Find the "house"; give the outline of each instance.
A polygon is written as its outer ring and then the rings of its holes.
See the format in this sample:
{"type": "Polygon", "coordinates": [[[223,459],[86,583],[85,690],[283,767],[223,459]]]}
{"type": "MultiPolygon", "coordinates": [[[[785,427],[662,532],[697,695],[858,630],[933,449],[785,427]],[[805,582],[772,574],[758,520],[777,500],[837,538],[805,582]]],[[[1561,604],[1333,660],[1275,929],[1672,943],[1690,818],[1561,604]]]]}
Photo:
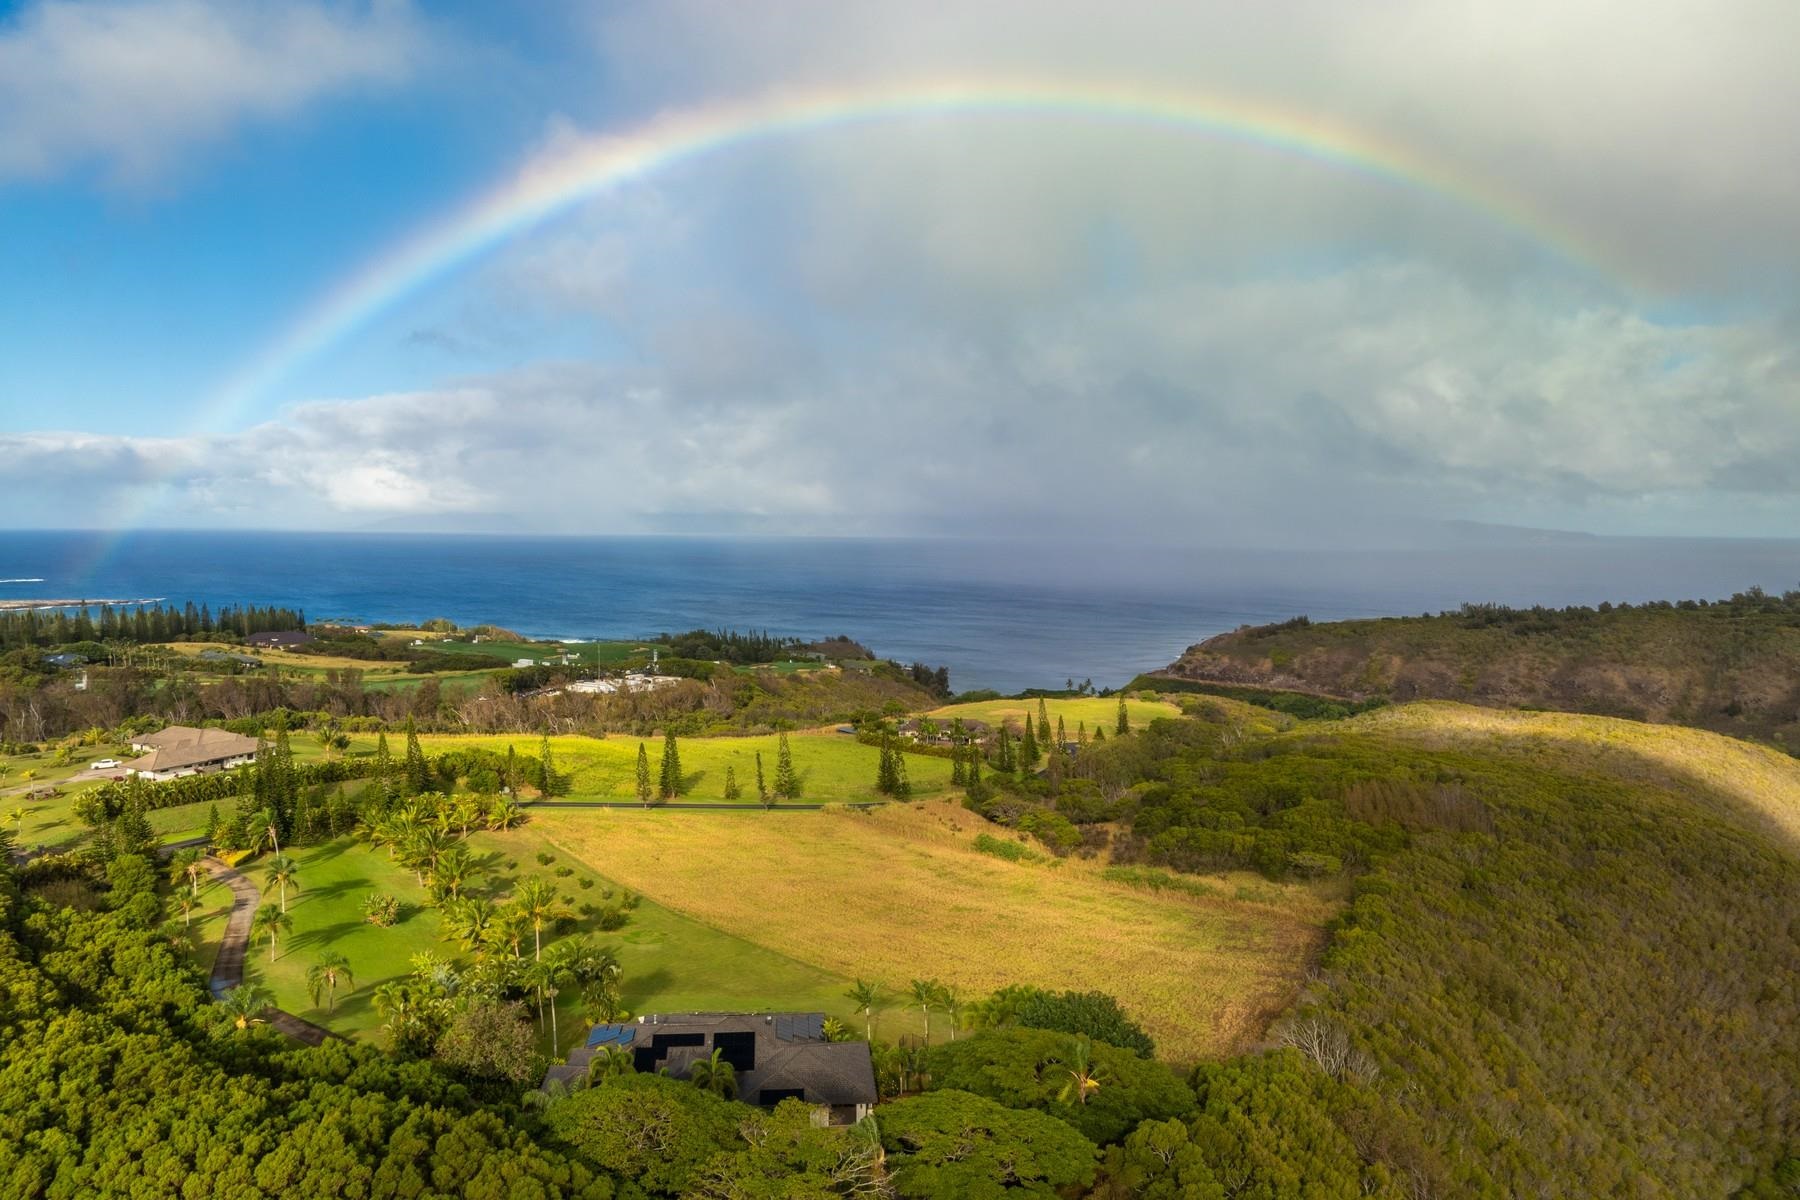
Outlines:
{"type": "Polygon", "coordinates": [[[234,653],[216,648],[209,648],[201,651],[198,657],[205,662],[218,665],[233,664],[244,668],[259,669],[265,665],[261,659],[248,655],[234,653]]]}
{"type": "Polygon", "coordinates": [[[219,729],[170,726],[155,733],[139,735],[133,739],[132,748],[141,756],[123,764],[126,771],[153,781],[164,781],[182,776],[222,771],[254,762],[258,746],[256,739],[219,729]]]}
{"type": "Polygon", "coordinates": [[[250,634],[246,641],[249,646],[263,649],[291,650],[310,643],[315,640],[311,634],[304,631],[289,631],[287,632],[262,632],[250,634]]]}
{"type": "Polygon", "coordinates": [[[582,1047],[571,1053],[566,1063],[551,1068],[546,1080],[572,1081],[585,1075],[591,1058],[609,1047],[630,1051],[636,1072],[665,1072],[674,1078],[686,1078],[693,1063],[717,1051],[734,1068],[740,1100],[769,1108],[785,1099],[797,1099],[814,1106],[824,1124],[850,1125],[866,1116],[879,1099],[868,1042],[858,1041],[830,1042],[823,1032],[824,1013],[725,1013],[652,1014],[639,1017],[635,1023],[594,1026],[582,1047]]]}
{"type": "Polygon", "coordinates": [[[513,660],[512,667],[516,669],[524,669],[533,667],[537,665],[535,660],[528,657],[513,660]]]}

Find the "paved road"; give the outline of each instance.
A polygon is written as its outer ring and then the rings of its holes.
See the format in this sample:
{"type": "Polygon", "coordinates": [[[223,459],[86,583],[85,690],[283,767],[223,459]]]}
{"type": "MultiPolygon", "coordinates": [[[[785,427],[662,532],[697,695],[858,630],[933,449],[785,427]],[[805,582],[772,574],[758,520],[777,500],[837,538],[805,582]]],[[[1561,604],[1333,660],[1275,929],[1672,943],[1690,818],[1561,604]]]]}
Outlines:
{"type": "MultiPolygon", "coordinates": [[[[242,874],[215,857],[209,856],[202,861],[212,876],[226,883],[233,893],[233,903],[209,983],[210,989],[215,997],[242,983],[252,920],[261,897],[258,888],[242,874]]],[[[272,1027],[309,1045],[319,1046],[328,1037],[340,1036],[289,1013],[271,1007],[264,1012],[272,1027]]]]}

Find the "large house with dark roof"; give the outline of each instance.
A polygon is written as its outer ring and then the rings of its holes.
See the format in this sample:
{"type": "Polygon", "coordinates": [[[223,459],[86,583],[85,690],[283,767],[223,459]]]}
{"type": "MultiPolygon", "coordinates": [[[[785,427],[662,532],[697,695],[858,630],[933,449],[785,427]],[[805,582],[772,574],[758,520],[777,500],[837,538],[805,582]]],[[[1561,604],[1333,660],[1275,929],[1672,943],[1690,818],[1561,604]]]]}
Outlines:
{"type": "Polygon", "coordinates": [[[272,631],[252,633],[246,639],[247,644],[257,648],[291,650],[310,643],[315,640],[312,634],[304,631],[272,631]]]}
{"type": "Polygon", "coordinates": [[[139,735],[133,739],[132,749],[142,755],[123,764],[126,771],[154,781],[164,781],[182,776],[226,770],[254,762],[258,746],[257,739],[215,728],[170,726],[154,733],[139,735]]]}
{"type": "Polygon", "coordinates": [[[629,1050],[636,1071],[686,1078],[693,1063],[717,1051],[733,1067],[742,1101],[767,1107],[791,1098],[817,1107],[829,1124],[853,1124],[867,1114],[879,1098],[869,1048],[864,1041],[831,1042],[825,1038],[822,1013],[735,1014],[731,1013],[646,1014],[633,1023],[593,1026],[583,1046],[570,1054],[566,1064],[552,1067],[546,1081],[568,1082],[585,1075],[591,1058],[608,1048],[629,1050]]]}

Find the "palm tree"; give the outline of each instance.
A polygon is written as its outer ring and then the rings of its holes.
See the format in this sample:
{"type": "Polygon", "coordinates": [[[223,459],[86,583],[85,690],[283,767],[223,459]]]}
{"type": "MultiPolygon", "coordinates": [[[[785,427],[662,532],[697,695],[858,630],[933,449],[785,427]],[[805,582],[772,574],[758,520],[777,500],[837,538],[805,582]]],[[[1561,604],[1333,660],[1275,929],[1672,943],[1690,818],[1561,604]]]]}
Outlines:
{"type": "Polygon", "coordinates": [[[270,945],[270,957],[272,963],[275,959],[277,946],[280,936],[292,929],[292,918],[286,913],[264,906],[257,910],[252,920],[252,936],[268,935],[270,945]]]}
{"type": "Polygon", "coordinates": [[[248,849],[253,854],[259,852],[266,847],[273,847],[275,852],[279,853],[278,831],[271,813],[267,810],[262,810],[253,816],[250,823],[251,830],[248,849]]]}
{"type": "Polygon", "coordinates": [[[409,810],[401,810],[380,819],[367,830],[371,841],[386,846],[391,859],[396,857],[400,851],[422,828],[423,823],[415,813],[409,810]]]}
{"type": "Polygon", "coordinates": [[[435,865],[434,880],[436,886],[448,891],[453,901],[458,899],[461,887],[467,884],[478,869],[476,860],[465,844],[459,843],[445,849],[439,856],[435,865]]]}
{"type": "Polygon", "coordinates": [[[451,819],[460,827],[460,835],[466,838],[471,827],[483,819],[483,805],[480,797],[473,795],[463,795],[456,799],[451,810],[451,819]]]}
{"type": "Polygon", "coordinates": [[[400,857],[404,865],[414,870],[421,886],[426,886],[435,879],[438,864],[444,853],[452,846],[448,832],[434,825],[422,824],[406,843],[402,849],[400,857]]]}
{"type": "Polygon", "coordinates": [[[495,922],[496,908],[490,902],[477,898],[455,899],[444,907],[441,923],[444,931],[457,940],[465,950],[474,950],[488,940],[488,935],[495,922]]]}
{"type": "Polygon", "coordinates": [[[1101,1089],[1101,1071],[1092,1060],[1092,1043],[1086,1035],[1078,1035],[1070,1040],[1061,1057],[1052,1061],[1068,1077],[1057,1094],[1062,1103],[1084,1105],[1101,1089]]]}
{"type": "Polygon", "coordinates": [[[503,831],[523,822],[525,815],[522,807],[512,798],[504,798],[496,802],[489,811],[487,817],[488,829],[496,831],[503,831]]]}
{"type": "Polygon", "coordinates": [[[175,903],[178,910],[182,915],[184,920],[184,928],[191,927],[191,914],[201,906],[197,897],[191,894],[185,894],[178,897],[175,903]]]}
{"type": "Polygon", "coordinates": [[[241,985],[223,992],[218,998],[217,1004],[233,1028],[241,1032],[253,1025],[265,1023],[260,1014],[269,1006],[269,995],[263,988],[253,985],[241,985]]]}
{"type": "Polygon", "coordinates": [[[898,1055],[901,1078],[901,1091],[905,1092],[908,1079],[922,1087],[929,1058],[926,1048],[921,1045],[899,1047],[898,1055]]]}
{"type": "Polygon", "coordinates": [[[723,1059],[723,1050],[715,1048],[708,1057],[695,1060],[690,1067],[688,1078],[695,1086],[728,1100],[737,1099],[738,1089],[734,1066],[723,1059]]]}
{"type": "Polygon", "coordinates": [[[384,1026],[395,1043],[403,1041],[421,1016],[422,999],[408,982],[390,981],[377,987],[372,996],[372,1004],[378,1014],[386,1018],[384,1026]]]}
{"type": "Polygon", "coordinates": [[[522,982],[535,993],[538,1023],[541,1035],[544,1025],[544,1002],[546,993],[553,985],[559,969],[555,963],[539,958],[525,965],[521,975],[522,982]]]}
{"type": "Polygon", "coordinates": [[[171,859],[170,882],[179,884],[184,879],[189,883],[191,895],[198,897],[198,882],[206,872],[204,864],[205,852],[198,848],[191,848],[180,851],[171,859]]]}
{"type": "Polygon", "coordinates": [[[929,1016],[932,1009],[937,1006],[940,986],[935,980],[915,980],[910,983],[910,995],[913,1001],[920,1006],[924,1019],[924,1033],[925,1043],[929,1046],[930,1034],[929,1016]]]}
{"type": "Polygon", "coordinates": [[[535,958],[542,959],[541,931],[546,925],[573,915],[571,910],[557,893],[553,885],[540,878],[534,877],[521,882],[512,899],[512,904],[529,918],[534,935],[535,958]]]}
{"type": "Polygon", "coordinates": [[[309,970],[307,976],[310,994],[314,1005],[318,1004],[321,991],[326,994],[329,1013],[335,1010],[335,992],[339,986],[354,987],[353,975],[347,959],[341,952],[327,948],[309,970]]]}
{"type": "Polygon", "coordinates": [[[874,1008],[880,1005],[882,997],[879,985],[874,982],[857,978],[845,993],[846,998],[851,999],[856,1008],[865,1014],[865,1040],[872,1040],[872,1013],[874,1008]]]}
{"type": "Polygon", "coordinates": [[[281,912],[286,913],[286,892],[291,887],[296,891],[301,890],[297,878],[297,865],[291,857],[278,852],[269,862],[265,875],[268,886],[279,888],[281,912]]]}
{"type": "Polygon", "coordinates": [[[22,822],[29,813],[24,806],[16,806],[8,813],[8,817],[15,825],[15,836],[22,835],[22,822]]]}
{"type": "Polygon", "coordinates": [[[949,1019],[951,1041],[955,1041],[960,1017],[963,1007],[963,1001],[958,990],[952,985],[940,985],[938,989],[938,1005],[949,1019]]]}
{"type": "Polygon", "coordinates": [[[532,927],[529,915],[514,905],[508,904],[497,909],[494,913],[484,936],[492,944],[510,949],[513,959],[520,958],[523,934],[532,927]]]}
{"type": "Polygon", "coordinates": [[[598,1049],[588,1064],[588,1080],[590,1084],[605,1079],[631,1074],[636,1070],[632,1053],[621,1046],[611,1045],[598,1049]]]}

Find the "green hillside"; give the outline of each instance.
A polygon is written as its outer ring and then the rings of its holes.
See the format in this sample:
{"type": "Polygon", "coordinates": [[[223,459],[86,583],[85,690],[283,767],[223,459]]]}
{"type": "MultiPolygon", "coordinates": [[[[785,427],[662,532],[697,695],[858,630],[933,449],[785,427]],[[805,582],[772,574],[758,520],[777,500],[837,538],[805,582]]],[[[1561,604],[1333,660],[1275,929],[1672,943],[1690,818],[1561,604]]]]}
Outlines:
{"type": "MultiPolygon", "coordinates": [[[[1298,1075],[1284,1054],[1199,1068],[1193,1082],[1203,1101],[1228,1096],[1241,1135],[1298,1165],[1299,1139],[1311,1147],[1306,1179],[1358,1179],[1373,1192],[1425,1196],[1791,1196],[1800,1171],[1800,1096],[1800,762],[1717,735],[1563,714],[1508,714],[1440,704],[1405,706],[1338,723],[1308,724],[1270,738],[1202,746],[1164,722],[1128,750],[1148,780],[1134,822],[1146,860],[1170,864],[1221,830],[1278,838],[1301,849],[1328,837],[1347,862],[1367,856],[1308,993],[1271,1035],[1312,1062],[1298,1075]],[[1295,1127],[1304,1116],[1332,1135],[1333,1139],[1295,1127]],[[1390,831],[1372,842],[1359,829],[1390,831]]],[[[1112,1158],[1120,1195],[1184,1195],[1155,1188],[1180,1176],[1130,1140],[1112,1158]]],[[[1204,1116],[1179,1137],[1197,1147],[1215,1133],[1204,1116]]]]}
{"type": "Polygon", "coordinates": [[[1483,705],[1552,709],[1681,724],[1800,747],[1800,591],[1774,597],[1754,590],[1725,601],[1520,610],[1481,605],[1434,616],[1315,623],[1304,620],[1238,629],[1189,648],[1163,675],[1208,684],[1314,692],[1354,700],[1456,699],[1483,705]]]}

